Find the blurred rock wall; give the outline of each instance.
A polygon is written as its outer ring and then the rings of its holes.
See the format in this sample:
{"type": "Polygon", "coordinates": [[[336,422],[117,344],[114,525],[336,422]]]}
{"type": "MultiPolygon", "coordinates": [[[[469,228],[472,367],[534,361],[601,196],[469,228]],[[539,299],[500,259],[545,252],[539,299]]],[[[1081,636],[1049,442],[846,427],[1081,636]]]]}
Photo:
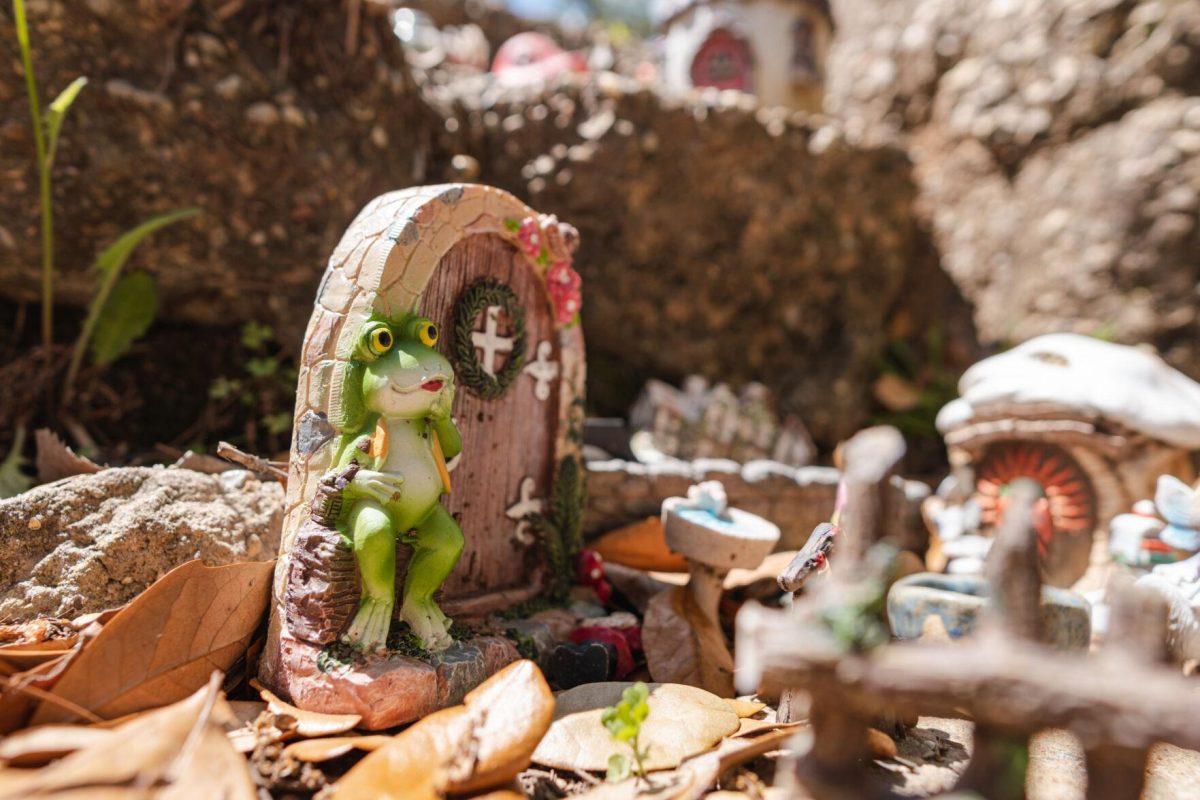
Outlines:
{"type": "Polygon", "coordinates": [[[910,153],[919,190],[918,211],[930,224],[943,267],[973,305],[980,338],[990,345],[1020,340],[1048,331],[1073,330],[1128,342],[1152,341],[1174,365],[1200,377],[1200,322],[1196,292],[1200,273],[1200,1],[1188,0],[834,0],[840,33],[829,64],[828,104],[850,133],[867,141],[899,141],[910,153]]]}
{"type": "MultiPolygon", "coordinates": [[[[85,305],[92,280],[86,269],[97,249],[149,215],[196,204],[205,216],[155,236],[134,259],[159,280],[162,315],[210,325],[266,320],[297,346],[326,257],[357,210],[377,193],[414,184],[466,179],[496,184],[580,227],[593,410],[622,413],[648,376],[676,379],[693,372],[728,383],[763,379],[827,448],[868,420],[880,354],[889,340],[913,334],[913,321],[963,319],[961,299],[938,269],[936,252],[911,210],[917,192],[908,155],[894,143],[867,143],[836,123],[754,108],[749,102],[712,94],[686,101],[665,101],[654,92],[604,75],[534,92],[499,92],[484,79],[439,83],[437,76],[411,74],[385,19],[370,2],[356,21],[342,5],[319,1],[199,0],[192,2],[29,0],[37,74],[49,97],[81,72],[91,79],[64,128],[55,179],[62,303],[85,305]]],[[[32,147],[10,16],[0,16],[0,153],[7,192],[0,196],[0,296],[31,302],[37,297],[36,202],[32,147]]],[[[973,343],[968,323],[954,342],[973,343]]]]}
{"type": "Polygon", "coordinates": [[[555,213],[580,227],[582,244],[576,262],[583,275],[591,405],[602,412],[623,413],[648,375],[677,380],[693,372],[736,385],[756,378],[770,384],[787,408],[799,411],[817,439],[827,445],[853,432],[866,418],[879,354],[890,335],[889,322],[911,302],[952,302],[938,294],[936,257],[910,211],[915,194],[907,156],[894,146],[852,146],[836,124],[765,110],[712,94],[706,102],[676,104],[609,75],[597,81],[562,84],[539,96],[478,93],[460,87],[430,93],[456,130],[456,145],[482,163],[484,179],[514,191],[540,210],[555,213]],[[922,274],[931,291],[919,299],[904,290],[922,274]]]}

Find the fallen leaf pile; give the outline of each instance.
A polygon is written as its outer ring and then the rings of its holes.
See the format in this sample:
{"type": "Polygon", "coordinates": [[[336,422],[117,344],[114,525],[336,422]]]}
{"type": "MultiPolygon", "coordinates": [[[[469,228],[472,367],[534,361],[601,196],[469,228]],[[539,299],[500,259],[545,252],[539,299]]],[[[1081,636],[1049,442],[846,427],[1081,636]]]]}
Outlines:
{"type": "Polygon", "coordinates": [[[227,672],[245,654],[266,613],[273,561],[210,567],[194,560],[171,571],[123,608],[89,615],[69,623],[68,635],[36,641],[19,641],[0,647],[0,669],[5,677],[0,699],[0,732],[10,732],[31,725],[83,721],[95,723],[174,703],[205,685],[213,671],[227,672]]]}
{"type": "MultiPolygon", "coordinates": [[[[55,729],[59,741],[80,748],[40,770],[18,769],[10,765],[0,770],[0,799],[37,797],[105,797],[140,798],[210,797],[231,800],[253,800],[257,794],[244,758],[233,749],[224,729],[235,721],[234,714],[220,693],[220,674],[214,673],[206,685],[186,699],[147,713],[111,729],[76,728],[71,734],[55,729]]],[[[37,751],[36,738],[47,735],[43,727],[6,741],[6,749],[21,750],[23,741],[26,755],[37,751]]]]}
{"type": "Polygon", "coordinates": [[[318,794],[322,800],[439,800],[451,796],[505,800],[523,797],[519,786],[560,769],[578,779],[571,791],[599,798],[633,798],[650,792],[659,800],[700,797],[730,768],[778,747],[792,727],[776,724],[762,703],[722,699],[700,689],[676,684],[652,684],[642,734],[652,783],[599,784],[610,756],[628,746],[613,740],[600,721],[603,709],[615,703],[629,683],[588,684],[555,696],[532,660],[512,663],[467,694],[462,704],[438,711],[393,735],[357,731],[359,715],[314,713],[296,707],[251,680],[268,608],[273,565],[269,562],[210,567],[192,561],[173,570],[124,607],[69,620],[42,620],[0,627],[0,732],[10,734],[0,741],[0,798],[223,798],[227,800],[318,794]]]}

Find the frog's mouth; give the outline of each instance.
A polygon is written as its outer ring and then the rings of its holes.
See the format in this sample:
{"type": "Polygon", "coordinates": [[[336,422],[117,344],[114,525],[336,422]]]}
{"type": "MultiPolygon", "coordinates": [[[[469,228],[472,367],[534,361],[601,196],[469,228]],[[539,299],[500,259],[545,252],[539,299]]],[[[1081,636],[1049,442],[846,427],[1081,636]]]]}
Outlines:
{"type": "Polygon", "coordinates": [[[395,384],[391,385],[392,390],[398,394],[411,394],[421,390],[433,393],[441,391],[447,382],[447,378],[444,375],[438,374],[429,377],[421,383],[402,387],[395,384]]]}

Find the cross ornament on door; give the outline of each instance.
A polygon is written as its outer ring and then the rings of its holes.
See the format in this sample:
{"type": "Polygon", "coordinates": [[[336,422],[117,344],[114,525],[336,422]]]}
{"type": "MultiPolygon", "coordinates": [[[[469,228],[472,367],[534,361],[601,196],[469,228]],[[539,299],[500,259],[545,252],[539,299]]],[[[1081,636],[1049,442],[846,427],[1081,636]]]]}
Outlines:
{"type": "Polygon", "coordinates": [[[487,374],[494,377],[497,373],[496,356],[502,353],[511,353],[513,349],[513,338],[501,335],[499,328],[499,315],[502,309],[499,305],[488,305],[485,311],[484,329],[473,333],[471,338],[474,346],[480,353],[480,365],[487,374]]]}

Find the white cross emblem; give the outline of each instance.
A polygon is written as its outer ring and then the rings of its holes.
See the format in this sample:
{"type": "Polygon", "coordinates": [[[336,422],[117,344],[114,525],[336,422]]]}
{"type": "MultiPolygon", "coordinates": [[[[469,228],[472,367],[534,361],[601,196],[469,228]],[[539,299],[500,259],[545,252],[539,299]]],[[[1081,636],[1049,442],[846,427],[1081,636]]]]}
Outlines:
{"type": "Polygon", "coordinates": [[[528,476],[522,479],[519,490],[519,500],[505,511],[507,518],[517,521],[514,537],[519,543],[527,545],[532,544],[534,540],[531,530],[531,526],[527,518],[531,514],[544,512],[545,506],[545,500],[532,497],[536,483],[533,478],[528,476]]]}
{"type": "Polygon", "coordinates": [[[483,370],[489,375],[494,377],[497,371],[496,364],[496,356],[501,353],[510,353],[513,349],[513,338],[501,336],[499,332],[499,314],[502,309],[498,306],[487,306],[485,313],[485,325],[483,331],[476,331],[472,333],[472,342],[475,348],[481,351],[480,363],[483,370]]]}
{"type": "Polygon", "coordinates": [[[555,362],[550,360],[550,355],[553,347],[549,341],[542,341],[537,348],[537,359],[526,366],[522,371],[530,374],[536,382],[534,390],[535,397],[541,401],[549,400],[551,393],[551,381],[557,377],[559,372],[559,365],[555,362]]]}

